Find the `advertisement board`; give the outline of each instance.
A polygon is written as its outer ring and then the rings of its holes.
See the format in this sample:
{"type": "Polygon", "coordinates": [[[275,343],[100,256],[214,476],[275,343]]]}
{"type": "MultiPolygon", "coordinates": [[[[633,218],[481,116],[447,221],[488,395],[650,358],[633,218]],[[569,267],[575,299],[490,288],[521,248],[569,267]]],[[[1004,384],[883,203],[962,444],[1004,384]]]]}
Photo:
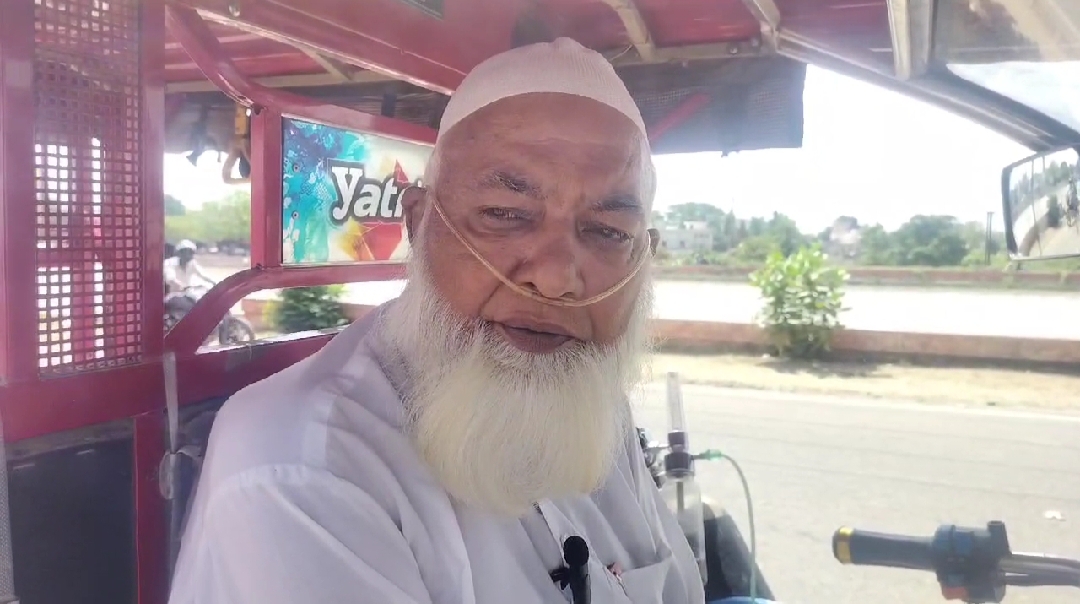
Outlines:
{"type": "Polygon", "coordinates": [[[372,134],[355,132],[286,117],[283,121],[282,246],[284,264],[314,264],[340,262],[396,262],[405,260],[408,248],[400,196],[410,185],[417,184],[432,149],[427,145],[400,141],[372,134]]]}

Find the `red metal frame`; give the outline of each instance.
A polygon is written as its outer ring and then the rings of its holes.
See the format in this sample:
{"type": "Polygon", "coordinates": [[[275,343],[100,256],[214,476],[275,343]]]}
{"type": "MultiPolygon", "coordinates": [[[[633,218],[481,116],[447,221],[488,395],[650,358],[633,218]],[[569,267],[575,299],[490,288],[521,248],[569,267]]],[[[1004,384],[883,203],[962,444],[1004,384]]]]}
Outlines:
{"type": "Polygon", "coordinates": [[[174,4],[197,9],[210,18],[221,23],[233,25],[268,38],[306,46],[329,56],[387,74],[422,87],[448,94],[455,89],[469,69],[487,57],[508,48],[513,20],[525,6],[524,0],[475,0],[471,2],[447,2],[444,19],[430,17],[399,0],[366,0],[362,2],[343,2],[335,0],[306,0],[301,3],[278,0],[176,0],[174,4]]]}
{"type": "MultiPolygon", "coordinates": [[[[0,242],[0,382],[14,383],[37,379],[37,316],[36,265],[31,259],[36,255],[35,163],[34,154],[34,45],[35,17],[33,0],[6,0],[0,3],[0,57],[0,242]]],[[[5,423],[13,421],[6,413],[5,423]]]]}
{"type": "Polygon", "coordinates": [[[260,85],[252,81],[237,68],[227,55],[205,21],[193,9],[171,6],[166,9],[168,30],[182,45],[207,78],[238,103],[256,110],[268,108],[286,115],[345,129],[370,132],[401,140],[434,144],[436,131],[426,127],[362,112],[288,92],[260,85]]]}
{"type": "Polygon", "coordinates": [[[351,264],[265,268],[252,268],[229,276],[201,298],[198,303],[174,328],[165,338],[166,349],[175,351],[179,359],[194,354],[233,305],[246,296],[258,291],[269,289],[313,286],[370,281],[382,281],[405,278],[404,265],[397,263],[381,263],[377,264],[351,264]]]}
{"type": "MultiPolygon", "coordinates": [[[[161,360],[123,367],[108,371],[82,374],[78,377],[11,384],[0,389],[0,413],[4,414],[4,438],[11,442],[162,411],[164,395],[163,370],[161,360]],[[109,404],[88,404],[91,392],[96,400],[107,400],[109,404]],[[34,412],[24,412],[30,406],[34,412]]],[[[323,346],[331,336],[322,335],[296,340],[263,343],[254,348],[212,351],[177,361],[181,404],[185,405],[231,394],[245,386],[265,378],[305,358],[323,346]]],[[[153,463],[160,461],[161,449],[153,463]]]]}
{"type": "Polygon", "coordinates": [[[252,223],[251,257],[252,265],[267,268],[276,268],[282,266],[282,243],[283,221],[282,211],[283,187],[281,171],[283,164],[282,152],[283,138],[283,118],[276,110],[264,109],[252,118],[251,131],[251,152],[252,174],[251,185],[252,215],[262,219],[252,223]]]}
{"type": "MultiPolygon", "coordinates": [[[[151,41],[163,40],[165,35],[165,17],[163,0],[143,1],[140,24],[142,44],[140,61],[142,93],[140,122],[141,150],[140,167],[143,190],[142,256],[143,260],[142,291],[142,326],[144,358],[159,358],[164,340],[155,336],[164,332],[164,286],[163,263],[165,237],[164,228],[164,167],[161,157],[165,144],[165,131],[168,115],[165,100],[164,46],[151,41]]],[[[135,520],[137,604],[159,604],[167,601],[168,571],[168,546],[166,504],[160,493],[158,474],[159,461],[165,449],[163,413],[157,411],[135,417],[133,424],[133,468],[135,520]]]]}
{"type": "MultiPolygon", "coordinates": [[[[359,4],[331,0],[171,0],[174,5],[197,9],[210,21],[238,68],[250,77],[292,74],[317,74],[325,71],[292,45],[444,93],[452,91],[472,65],[508,47],[516,20],[526,14],[537,16],[553,34],[573,37],[594,48],[619,52],[630,45],[625,25],[609,0],[476,0],[447,3],[444,19],[427,16],[401,0],[367,0],[359,4]]],[[[633,0],[656,46],[664,49],[744,41],[759,35],[762,28],[743,0],[682,0],[674,5],[668,0],[633,0]]],[[[819,40],[825,38],[866,58],[877,56],[889,62],[888,50],[891,46],[886,0],[774,0],[783,20],[783,30],[819,40]]],[[[172,48],[169,54],[169,82],[199,80],[188,59],[172,48]]]]}
{"type": "MultiPolygon", "coordinates": [[[[142,311],[143,332],[147,338],[143,364],[70,378],[39,381],[34,354],[1,356],[7,385],[0,389],[0,411],[5,417],[5,436],[10,442],[160,410],[163,388],[160,363],[161,349],[178,351],[183,404],[225,394],[287,366],[323,345],[325,337],[265,346],[242,369],[224,369],[239,352],[222,351],[195,356],[197,348],[228,309],[243,296],[261,289],[400,278],[403,267],[395,264],[280,267],[280,117],[282,113],[315,122],[423,143],[434,142],[434,130],[311,100],[253,84],[224,56],[205,23],[193,10],[168,7],[170,31],[189,43],[206,43],[206,48],[192,50],[193,59],[217,82],[262,109],[254,121],[253,172],[260,210],[271,219],[256,229],[255,240],[261,248],[263,266],[234,276],[210,293],[162,344],[151,335],[163,332],[161,307],[150,300],[162,289],[161,259],[163,239],[161,195],[149,191],[163,189],[160,159],[166,110],[162,92],[161,50],[152,50],[141,59],[144,76],[142,174],[147,196],[142,252],[146,260],[142,279],[146,303],[142,311]],[[109,405],[94,405],[85,399],[92,391],[109,405]]],[[[0,70],[6,77],[0,80],[0,160],[3,166],[0,224],[5,244],[0,252],[2,270],[0,326],[5,351],[37,349],[36,325],[25,318],[36,316],[36,301],[34,264],[24,261],[35,252],[35,208],[23,200],[34,198],[34,162],[26,150],[33,147],[33,66],[34,0],[14,0],[0,3],[0,33],[4,38],[0,70]]],[[[148,2],[142,19],[147,40],[162,40],[162,9],[148,2]]]]}
{"type": "Polygon", "coordinates": [[[226,54],[210,26],[192,9],[172,6],[166,9],[166,22],[170,32],[209,79],[236,101],[257,111],[252,126],[252,186],[253,216],[261,216],[264,220],[252,222],[252,257],[257,267],[229,277],[202,298],[199,303],[165,338],[166,349],[175,351],[180,358],[195,353],[230,307],[245,296],[259,290],[280,287],[294,287],[401,278],[404,270],[400,264],[374,264],[282,267],[281,246],[282,220],[281,170],[282,116],[286,115],[345,129],[369,132],[398,139],[425,144],[434,144],[437,132],[433,129],[358,111],[259,85],[243,74],[226,54]]]}
{"type": "MultiPolygon", "coordinates": [[[[142,299],[144,345],[143,352],[146,358],[158,358],[162,351],[162,340],[149,335],[164,333],[164,275],[163,269],[165,234],[164,229],[164,166],[161,157],[165,144],[165,129],[167,117],[165,100],[164,49],[160,44],[144,42],[140,62],[142,85],[141,122],[140,135],[142,139],[140,165],[143,189],[143,235],[142,256],[143,260],[142,299]]],[[[142,0],[141,17],[142,39],[155,41],[165,39],[163,0],[142,0]]]]}
{"type": "MultiPolygon", "coordinates": [[[[77,378],[15,385],[0,390],[0,412],[7,414],[15,405],[24,408],[31,399],[40,413],[7,415],[17,421],[4,423],[5,437],[12,441],[128,417],[134,417],[134,490],[136,537],[137,603],[142,604],[162,604],[167,600],[168,576],[168,550],[166,504],[159,491],[158,465],[165,448],[165,423],[162,409],[163,375],[161,363],[155,362],[111,371],[81,375],[77,378]],[[107,406],[82,404],[88,392],[109,393],[106,399],[117,403],[107,406]]],[[[218,352],[190,357],[178,363],[180,398],[187,404],[227,395],[275,373],[314,353],[329,340],[331,336],[319,336],[285,343],[266,343],[255,349],[218,352]]]]}

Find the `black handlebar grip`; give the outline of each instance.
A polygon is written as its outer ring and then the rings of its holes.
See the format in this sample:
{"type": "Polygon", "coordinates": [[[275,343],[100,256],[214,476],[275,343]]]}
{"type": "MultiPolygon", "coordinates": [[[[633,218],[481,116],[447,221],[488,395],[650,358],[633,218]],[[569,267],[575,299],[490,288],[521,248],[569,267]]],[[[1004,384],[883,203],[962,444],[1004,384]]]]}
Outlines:
{"type": "Polygon", "coordinates": [[[844,564],[866,565],[923,570],[933,570],[934,566],[932,551],[932,538],[897,535],[856,530],[847,526],[836,531],[833,538],[833,551],[835,559],[844,564]]]}

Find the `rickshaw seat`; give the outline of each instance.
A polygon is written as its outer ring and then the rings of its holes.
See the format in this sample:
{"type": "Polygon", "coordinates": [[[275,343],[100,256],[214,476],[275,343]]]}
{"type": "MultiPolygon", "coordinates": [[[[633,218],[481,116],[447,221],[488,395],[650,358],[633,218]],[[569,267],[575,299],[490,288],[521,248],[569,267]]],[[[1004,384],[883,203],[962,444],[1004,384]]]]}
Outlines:
{"type": "Polygon", "coordinates": [[[181,514],[179,521],[172,524],[170,528],[169,542],[176,548],[180,542],[194,499],[195,492],[200,474],[202,461],[205,454],[216,415],[228,397],[221,397],[194,405],[190,410],[182,413],[177,448],[180,452],[177,470],[177,481],[175,497],[172,503],[173,509],[181,514]]]}

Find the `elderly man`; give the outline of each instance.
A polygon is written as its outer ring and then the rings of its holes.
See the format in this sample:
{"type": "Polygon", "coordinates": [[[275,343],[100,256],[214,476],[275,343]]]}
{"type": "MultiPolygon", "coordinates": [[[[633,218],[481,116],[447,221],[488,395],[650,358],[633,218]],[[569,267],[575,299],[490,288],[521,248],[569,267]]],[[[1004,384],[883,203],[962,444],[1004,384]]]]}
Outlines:
{"type": "Polygon", "coordinates": [[[641,114],[612,68],[600,55],[566,39],[515,49],[480,64],[463,82],[446,109],[423,187],[410,190],[403,201],[412,251],[404,294],[345,330],[316,355],[234,396],[218,415],[174,580],[172,604],[420,603],[473,604],[583,601],[551,575],[565,565],[563,545],[585,543],[591,603],[702,603],[702,580],[683,534],[650,480],[633,430],[626,393],[640,378],[650,306],[648,263],[657,238],[646,228],[656,185],[641,114]]]}

